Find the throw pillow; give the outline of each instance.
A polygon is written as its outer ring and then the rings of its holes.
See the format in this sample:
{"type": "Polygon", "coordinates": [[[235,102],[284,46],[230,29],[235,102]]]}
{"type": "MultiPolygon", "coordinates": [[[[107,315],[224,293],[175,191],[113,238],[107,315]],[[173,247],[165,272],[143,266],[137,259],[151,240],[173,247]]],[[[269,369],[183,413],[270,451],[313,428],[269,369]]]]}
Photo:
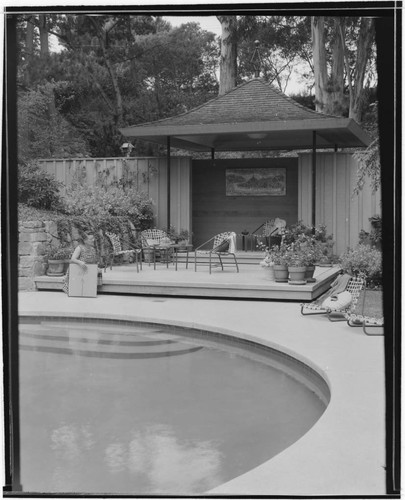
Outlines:
{"type": "Polygon", "coordinates": [[[352,301],[352,295],[349,291],[345,291],[327,298],[323,301],[322,306],[323,308],[328,309],[335,311],[347,308],[352,301]]]}

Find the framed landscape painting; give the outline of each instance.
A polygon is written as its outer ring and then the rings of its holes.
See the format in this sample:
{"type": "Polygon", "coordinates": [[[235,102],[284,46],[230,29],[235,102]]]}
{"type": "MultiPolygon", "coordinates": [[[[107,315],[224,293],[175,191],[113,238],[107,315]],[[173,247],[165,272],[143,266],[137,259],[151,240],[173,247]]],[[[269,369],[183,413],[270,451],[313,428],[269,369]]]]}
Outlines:
{"type": "Polygon", "coordinates": [[[286,168],[236,168],[234,169],[226,169],[226,196],[286,196],[286,168]]]}

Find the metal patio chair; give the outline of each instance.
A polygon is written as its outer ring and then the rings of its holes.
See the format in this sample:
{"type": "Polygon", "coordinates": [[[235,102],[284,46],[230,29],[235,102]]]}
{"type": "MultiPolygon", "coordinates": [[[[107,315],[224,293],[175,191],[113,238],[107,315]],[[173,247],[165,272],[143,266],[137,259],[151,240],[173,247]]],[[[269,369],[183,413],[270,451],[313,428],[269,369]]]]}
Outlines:
{"type": "Polygon", "coordinates": [[[273,219],[269,219],[259,226],[256,230],[251,233],[252,238],[254,239],[253,243],[255,248],[257,243],[257,242],[264,239],[267,247],[271,248],[271,241],[272,237],[280,235],[280,231],[286,227],[286,220],[279,218],[275,218],[273,219]],[[258,232],[262,229],[261,233],[258,232]]]}
{"type": "Polygon", "coordinates": [[[351,312],[346,315],[347,324],[351,327],[362,327],[363,331],[366,335],[373,336],[380,336],[384,335],[384,317],[377,318],[364,314],[365,310],[367,283],[365,283],[365,288],[364,288],[362,304],[358,313],[354,312],[351,312]]]}
{"type": "MultiPolygon", "coordinates": [[[[308,315],[325,314],[330,321],[342,321],[346,320],[348,314],[352,313],[355,309],[361,292],[365,285],[365,280],[360,277],[350,277],[348,280],[343,290],[339,290],[339,292],[344,291],[350,292],[351,296],[351,303],[339,309],[335,309],[333,310],[327,307],[323,306],[323,301],[322,297],[310,303],[305,303],[301,304],[301,315],[308,315]]],[[[333,290],[328,292],[328,296],[332,296],[338,291],[333,292],[333,290]]],[[[345,276],[341,275],[340,280],[345,276]]],[[[339,280],[339,277],[335,280],[335,281],[339,280]]]]}
{"type": "Polygon", "coordinates": [[[195,249],[195,272],[197,269],[198,257],[204,257],[208,256],[208,264],[200,262],[200,265],[209,265],[209,272],[211,275],[212,267],[220,267],[223,271],[225,266],[231,266],[235,265],[237,272],[239,272],[239,268],[235,253],[236,250],[235,245],[236,233],[232,232],[224,232],[216,235],[195,249]],[[228,257],[228,256],[232,257],[233,261],[229,263],[223,260],[223,257],[228,257]],[[217,256],[219,260],[219,264],[213,262],[213,256],[217,256]]]}
{"type": "Polygon", "coordinates": [[[112,247],[112,251],[110,253],[108,257],[108,264],[106,259],[105,263],[104,272],[106,271],[107,266],[109,266],[111,271],[114,261],[117,257],[121,257],[125,255],[128,255],[134,259],[136,263],[137,272],[139,272],[139,267],[142,271],[142,261],[141,256],[142,248],[131,243],[127,241],[125,242],[129,249],[123,249],[122,246],[120,236],[114,233],[106,232],[105,234],[109,239],[112,247]]]}
{"type": "Polygon", "coordinates": [[[161,250],[165,250],[165,258],[167,259],[167,263],[172,258],[173,250],[169,245],[173,243],[168,235],[164,230],[153,228],[141,232],[141,238],[145,261],[150,265],[151,261],[156,267],[156,257],[161,255],[161,250]]]}

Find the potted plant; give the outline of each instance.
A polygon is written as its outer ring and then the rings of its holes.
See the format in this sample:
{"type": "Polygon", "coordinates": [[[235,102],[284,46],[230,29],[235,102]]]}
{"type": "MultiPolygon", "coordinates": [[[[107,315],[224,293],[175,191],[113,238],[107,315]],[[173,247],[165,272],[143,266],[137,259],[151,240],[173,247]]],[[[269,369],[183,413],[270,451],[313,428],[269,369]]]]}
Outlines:
{"type": "Polygon", "coordinates": [[[188,244],[189,243],[190,233],[187,229],[182,229],[181,228],[179,232],[177,232],[174,226],[170,226],[170,228],[167,234],[170,239],[176,244],[182,245],[184,246],[188,244]]]}
{"type": "Polygon", "coordinates": [[[276,282],[288,282],[288,260],[286,251],[286,247],[283,245],[278,246],[273,246],[270,252],[270,258],[273,263],[273,267],[274,271],[275,279],[276,282]]]}
{"type": "Polygon", "coordinates": [[[296,247],[292,246],[286,254],[287,259],[288,263],[288,282],[291,284],[306,284],[305,273],[306,275],[305,252],[298,246],[296,247]]]}
{"type": "Polygon", "coordinates": [[[66,272],[67,265],[70,258],[73,252],[73,248],[60,245],[56,247],[49,246],[49,247],[45,255],[47,259],[48,263],[47,276],[63,276],[66,272]]]}
{"type": "Polygon", "coordinates": [[[275,281],[274,264],[270,251],[269,247],[265,247],[265,252],[264,259],[260,262],[260,266],[265,270],[266,270],[267,278],[271,281],[275,281]]]}
{"type": "Polygon", "coordinates": [[[313,278],[315,270],[316,264],[320,261],[323,256],[323,244],[314,238],[306,236],[305,241],[300,243],[300,248],[303,254],[303,263],[306,267],[306,271],[305,278],[307,282],[315,282],[317,279],[313,278]]]}

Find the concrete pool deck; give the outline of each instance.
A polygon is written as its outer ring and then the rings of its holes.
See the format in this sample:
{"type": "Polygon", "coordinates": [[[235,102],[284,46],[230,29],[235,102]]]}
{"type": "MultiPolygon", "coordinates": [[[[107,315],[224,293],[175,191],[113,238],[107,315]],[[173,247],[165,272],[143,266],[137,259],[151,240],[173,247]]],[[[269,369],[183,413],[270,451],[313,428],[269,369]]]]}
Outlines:
{"type": "Polygon", "coordinates": [[[365,336],[361,328],[349,328],[345,322],[329,322],[325,316],[301,316],[299,303],[258,301],[219,300],[180,298],[100,295],[96,298],[71,298],[60,292],[19,292],[19,315],[50,315],[128,319],[198,328],[258,342],[293,356],[310,366],[323,376],[330,386],[331,400],[325,412],[313,428],[294,444],[268,461],[238,477],[209,491],[206,495],[219,496],[243,495],[288,496],[362,496],[385,495],[385,405],[384,338],[365,336]]]}

